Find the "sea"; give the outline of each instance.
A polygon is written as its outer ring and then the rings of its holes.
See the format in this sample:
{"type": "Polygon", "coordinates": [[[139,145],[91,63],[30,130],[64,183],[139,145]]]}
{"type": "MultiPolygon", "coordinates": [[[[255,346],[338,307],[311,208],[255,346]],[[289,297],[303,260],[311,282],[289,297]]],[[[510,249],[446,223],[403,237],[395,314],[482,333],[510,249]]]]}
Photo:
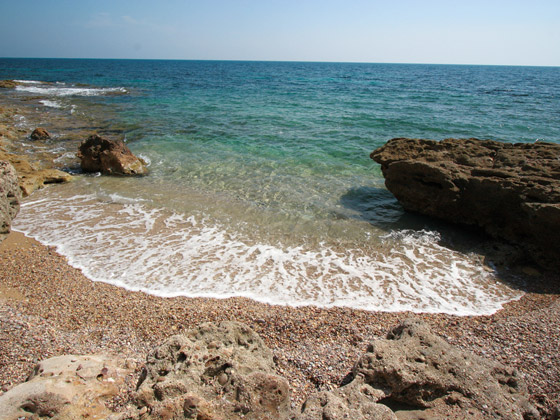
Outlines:
{"type": "Polygon", "coordinates": [[[510,142],[560,142],[560,68],[491,66],[341,63],[61,59],[0,59],[0,79],[16,79],[20,84],[14,89],[1,89],[0,100],[26,110],[14,116],[19,128],[28,132],[40,124],[54,135],[47,143],[22,138],[20,147],[30,154],[51,156],[57,167],[77,175],[74,183],[45,187],[24,200],[12,228],[55,248],[90,279],[164,297],[176,296],[222,298],[242,296],[273,305],[344,307],[374,311],[403,311],[465,315],[492,314],[524,292],[501,274],[484,252],[485,237],[473,229],[456,227],[405,211],[385,187],[380,166],[371,160],[369,154],[394,136],[433,139],[472,137],[510,142]],[[149,176],[131,178],[81,174],[76,154],[79,143],[92,132],[123,141],[149,164],[149,176]]]}

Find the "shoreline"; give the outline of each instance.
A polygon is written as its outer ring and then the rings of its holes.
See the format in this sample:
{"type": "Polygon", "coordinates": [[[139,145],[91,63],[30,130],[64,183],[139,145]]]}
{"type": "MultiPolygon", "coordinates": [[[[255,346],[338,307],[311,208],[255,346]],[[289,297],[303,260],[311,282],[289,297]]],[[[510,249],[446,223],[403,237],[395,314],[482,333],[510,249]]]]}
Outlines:
{"type": "MultiPolygon", "coordinates": [[[[545,414],[560,404],[560,364],[556,356],[560,339],[560,282],[557,274],[549,273],[531,278],[521,299],[507,303],[501,310],[491,315],[473,316],[403,312],[376,312],[341,307],[323,308],[312,306],[294,307],[261,303],[245,297],[221,298],[159,297],[129,290],[105,283],[91,281],[80,270],[69,265],[65,257],[57,253],[54,247],[48,247],[18,232],[13,231],[0,246],[0,343],[0,395],[24,380],[38,361],[58,355],[103,353],[128,357],[142,366],[148,352],[168,337],[188,329],[200,323],[233,320],[247,324],[260,335],[274,354],[278,373],[287,378],[290,384],[293,406],[299,406],[311,392],[320,389],[328,390],[338,387],[371,341],[384,336],[393,327],[408,318],[422,319],[431,327],[432,331],[450,343],[477,354],[519,369],[526,378],[531,402],[545,414]]],[[[0,138],[15,142],[26,135],[24,131],[11,127],[12,140],[0,131],[0,138]]]]}
{"type": "Polygon", "coordinates": [[[556,293],[526,293],[520,300],[508,303],[502,310],[492,315],[463,317],[443,314],[428,314],[373,312],[343,308],[292,307],[264,304],[245,298],[220,299],[175,297],[162,298],[88,280],[81,271],[70,266],[64,258],[53,249],[14,231],[0,246],[0,339],[4,344],[0,351],[0,395],[24,380],[37,361],[58,355],[103,353],[133,358],[141,367],[148,352],[166,338],[203,322],[233,320],[247,324],[259,334],[274,354],[278,373],[286,377],[291,385],[292,405],[299,406],[314,389],[332,389],[338,387],[369,342],[384,335],[397,324],[408,318],[422,319],[440,336],[452,344],[518,369],[524,374],[532,403],[546,413],[560,403],[560,365],[555,357],[560,336],[560,301],[556,293]]]}

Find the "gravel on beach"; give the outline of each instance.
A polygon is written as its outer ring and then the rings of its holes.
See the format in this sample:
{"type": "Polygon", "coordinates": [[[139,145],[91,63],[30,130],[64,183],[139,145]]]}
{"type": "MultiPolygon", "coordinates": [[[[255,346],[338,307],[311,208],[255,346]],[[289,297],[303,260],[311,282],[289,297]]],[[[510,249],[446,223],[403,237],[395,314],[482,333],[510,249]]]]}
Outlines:
{"type": "Polygon", "coordinates": [[[342,308],[293,307],[263,304],[244,298],[215,299],[195,298],[161,298],[89,280],[54,250],[14,231],[0,246],[0,395],[26,379],[36,362],[56,355],[102,353],[115,354],[134,359],[141,365],[149,351],[168,337],[206,321],[236,320],[247,324],[258,333],[272,350],[276,360],[278,373],[285,376],[291,385],[292,404],[298,407],[314,389],[332,389],[340,385],[370,341],[383,336],[402,320],[411,317],[422,318],[438,334],[454,345],[517,368],[524,374],[532,402],[545,414],[560,404],[560,302],[557,288],[546,288],[547,284],[559,284],[558,279],[545,275],[535,279],[535,286],[519,300],[506,305],[504,309],[491,316],[463,317],[440,314],[425,314],[372,312],[342,308]]]}

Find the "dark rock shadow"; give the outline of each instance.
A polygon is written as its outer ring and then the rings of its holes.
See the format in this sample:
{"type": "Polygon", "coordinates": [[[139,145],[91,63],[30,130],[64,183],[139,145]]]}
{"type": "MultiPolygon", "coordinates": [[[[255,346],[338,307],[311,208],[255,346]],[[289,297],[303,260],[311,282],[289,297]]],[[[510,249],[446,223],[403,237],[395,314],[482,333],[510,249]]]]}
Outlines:
{"type": "Polygon", "coordinates": [[[547,271],[534,264],[520,246],[490,237],[480,227],[455,224],[405,210],[389,190],[378,187],[361,186],[349,190],[340,197],[340,202],[346,210],[345,217],[367,222],[377,228],[388,232],[407,229],[416,231],[425,230],[438,232],[441,238],[439,244],[452,250],[466,254],[473,253],[483,256],[486,265],[493,268],[498,279],[506,283],[510,286],[530,293],[549,293],[560,294],[560,275],[555,272],[547,271]]]}

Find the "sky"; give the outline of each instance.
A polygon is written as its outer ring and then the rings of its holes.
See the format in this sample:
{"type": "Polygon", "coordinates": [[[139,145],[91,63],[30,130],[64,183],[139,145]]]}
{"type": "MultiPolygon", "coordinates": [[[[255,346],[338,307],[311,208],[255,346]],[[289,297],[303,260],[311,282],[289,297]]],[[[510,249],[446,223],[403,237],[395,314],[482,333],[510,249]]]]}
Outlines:
{"type": "Polygon", "coordinates": [[[0,0],[0,57],[109,58],[301,61],[526,65],[560,66],[560,0],[460,0],[172,0],[17,0],[0,0]]]}

